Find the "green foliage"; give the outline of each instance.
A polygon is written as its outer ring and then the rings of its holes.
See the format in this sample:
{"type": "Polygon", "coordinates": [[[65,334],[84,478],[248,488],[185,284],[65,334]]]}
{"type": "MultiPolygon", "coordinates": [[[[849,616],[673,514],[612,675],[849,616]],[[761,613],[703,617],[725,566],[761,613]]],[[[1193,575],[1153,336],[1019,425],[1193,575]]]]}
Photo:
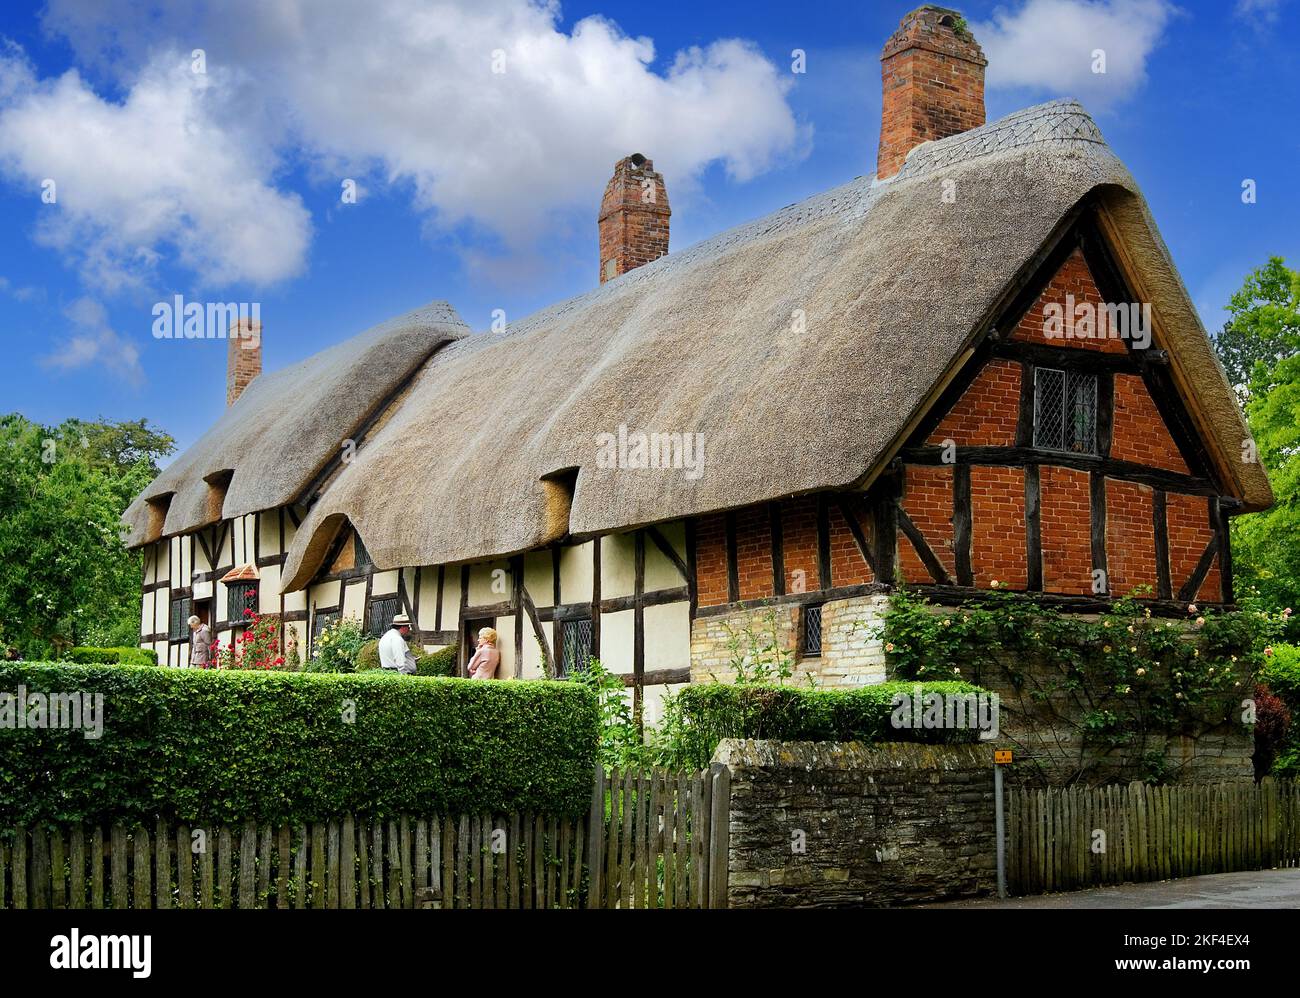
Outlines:
{"type": "Polygon", "coordinates": [[[222,669],[297,671],[292,655],[288,660],[281,652],[279,637],[280,615],[263,615],[251,610],[245,610],[246,627],[232,645],[221,647],[214,643],[217,653],[217,667],[222,669]]]}
{"type": "Polygon", "coordinates": [[[0,828],[22,823],[153,819],[156,814],[197,824],[246,819],[281,822],[326,819],[348,812],[367,815],[500,813],[527,811],[576,816],[588,808],[598,732],[597,704],[590,692],[568,682],[485,682],[379,674],[351,675],[0,663],[0,691],[75,691],[104,695],[103,737],[87,739],[81,730],[31,729],[0,732],[0,828]]]}
{"type": "Polygon", "coordinates": [[[633,715],[628,691],[622,676],[609,672],[597,658],[590,658],[585,667],[571,671],[566,679],[590,690],[597,700],[600,723],[598,759],[606,768],[625,768],[650,763],[650,757],[633,715]]]}
{"type": "Polygon", "coordinates": [[[434,652],[417,656],[417,676],[435,676],[452,677],[456,675],[458,645],[454,644],[438,650],[434,652]]]}
{"type": "Polygon", "coordinates": [[[373,639],[362,645],[358,652],[355,668],[356,673],[377,669],[381,667],[378,649],[378,639],[373,639]]]}
{"type": "Polygon", "coordinates": [[[794,657],[781,637],[776,610],[769,610],[762,616],[761,625],[756,628],[747,620],[744,627],[737,629],[729,622],[724,623],[727,639],[729,666],[735,676],[735,682],[742,684],[784,683],[794,675],[794,657]]]}
{"type": "Polygon", "coordinates": [[[1234,517],[1231,524],[1235,572],[1242,583],[1256,587],[1273,609],[1300,603],[1300,272],[1287,268],[1282,258],[1274,257],[1249,275],[1229,303],[1231,319],[1216,339],[1216,348],[1241,399],[1258,454],[1242,453],[1240,460],[1259,460],[1267,470],[1278,502],[1267,511],[1234,517]]]}
{"type": "Polygon", "coordinates": [[[1239,290],[1232,295],[1227,308],[1231,317],[1215,339],[1215,346],[1231,384],[1237,388],[1244,402],[1256,395],[1256,378],[1262,384],[1267,381],[1268,373],[1280,361],[1296,354],[1300,335],[1300,273],[1290,270],[1282,257],[1271,257],[1266,264],[1250,273],[1239,290]]]}
{"type": "Polygon", "coordinates": [[[158,665],[157,652],[151,649],[144,649],[137,647],[82,647],[70,648],[64,657],[65,661],[78,664],[109,664],[158,665]]]}
{"type": "MultiPolygon", "coordinates": [[[[432,676],[455,677],[457,669],[457,655],[458,645],[454,644],[431,653],[416,654],[417,676],[432,676]]],[[[381,668],[377,639],[368,641],[362,645],[358,652],[355,671],[359,673],[381,668]]]]}
{"type": "Polygon", "coordinates": [[[1272,774],[1279,777],[1300,778],[1300,646],[1280,644],[1271,647],[1264,666],[1258,676],[1259,682],[1281,701],[1291,716],[1291,724],[1283,734],[1271,765],[1272,774]]]}
{"type": "Polygon", "coordinates": [[[0,644],[14,647],[28,660],[60,653],[74,645],[118,646],[136,642],[140,633],[140,555],[124,549],[119,518],[131,501],[157,474],[157,461],[174,450],[172,439],[139,421],[123,423],[67,421],[57,427],[40,426],[15,413],[0,417],[0,446],[6,466],[0,478],[0,615],[0,644]]]}
{"type": "Polygon", "coordinates": [[[1030,721],[1038,707],[1055,715],[1051,726],[1078,726],[1081,756],[1084,749],[1122,755],[1140,768],[1150,752],[1149,738],[1170,733],[1190,733],[1237,721],[1237,708],[1253,687],[1253,677],[1264,663],[1266,646],[1281,633],[1285,618],[1257,610],[1201,611],[1190,605],[1186,620],[1155,619],[1135,598],[1118,599],[1094,619],[1042,606],[1030,596],[998,591],[955,608],[937,608],[917,593],[895,592],[881,632],[893,677],[901,679],[964,679],[1001,688],[1007,683],[1019,691],[1025,719],[1030,721]]]}
{"type": "Polygon", "coordinates": [[[306,671],[320,673],[352,673],[357,671],[362,649],[371,639],[363,629],[360,621],[354,618],[341,618],[324,628],[313,644],[313,654],[306,666],[306,671]]]}
{"type": "Polygon", "coordinates": [[[934,693],[946,696],[981,694],[979,687],[963,682],[890,682],[853,690],[831,690],[769,685],[700,684],[686,687],[675,696],[668,714],[679,731],[675,738],[664,738],[653,750],[655,764],[673,767],[700,768],[706,766],[723,738],[772,739],[794,741],[903,741],[956,742],[977,740],[976,729],[896,728],[891,722],[896,696],[934,693]]]}

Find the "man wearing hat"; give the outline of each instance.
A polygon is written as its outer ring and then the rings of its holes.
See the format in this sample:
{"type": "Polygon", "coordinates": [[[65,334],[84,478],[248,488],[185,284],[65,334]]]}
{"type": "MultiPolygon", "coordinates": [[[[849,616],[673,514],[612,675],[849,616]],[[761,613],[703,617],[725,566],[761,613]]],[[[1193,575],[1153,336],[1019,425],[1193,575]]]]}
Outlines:
{"type": "Polygon", "coordinates": [[[407,643],[411,628],[411,622],[408,615],[400,613],[394,617],[390,628],[379,641],[378,650],[382,669],[409,675],[413,675],[417,672],[416,660],[407,643]]]}

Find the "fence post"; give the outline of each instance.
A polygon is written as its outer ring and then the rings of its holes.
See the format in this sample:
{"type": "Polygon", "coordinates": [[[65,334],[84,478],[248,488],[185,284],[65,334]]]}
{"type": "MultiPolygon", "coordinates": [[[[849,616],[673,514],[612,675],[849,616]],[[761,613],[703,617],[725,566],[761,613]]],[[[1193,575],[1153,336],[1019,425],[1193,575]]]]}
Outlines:
{"type": "Polygon", "coordinates": [[[724,908],[728,907],[729,855],[730,773],[724,763],[713,763],[712,768],[712,784],[708,873],[709,909],[724,908]]]}
{"type": "Polygon", "coordinates": [[[602,886],[605,823],[604,804],[605,772],[602,765],[598,762],[594,768],[592,797],[589,814],[587,851],[589,872],[588,890],[586,908],[601,908],[600,902],[603,897],[602,886]]]}

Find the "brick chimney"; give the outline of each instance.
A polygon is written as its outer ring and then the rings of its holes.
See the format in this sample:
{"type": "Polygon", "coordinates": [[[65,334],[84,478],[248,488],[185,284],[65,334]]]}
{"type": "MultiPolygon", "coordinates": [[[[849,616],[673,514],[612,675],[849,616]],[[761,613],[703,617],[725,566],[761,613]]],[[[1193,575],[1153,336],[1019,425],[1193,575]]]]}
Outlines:
{"type": "Polygon", "coordinates": [[[985,123],[984,72],[988,61],[958,11],[927,4],[906,15],[885,46],[881,57],[883,107],[877,171],[878,180],[890,177],[899,171],[908,152],[920,143],[961,133],[985,123]]]}
{"type": "Polygon", "coordinates": [[[670,208],[663,177],[654,171],[652,161],[637,152],[619,161],[605,190],[599,216],[600,284],[668,253],[670,208]]]}
{"type": "Polygon", "coordinates": [[[232,405],[249,385],[262,371],[261,321],[241,318],[228,329],[227,406],[232,405]]]}

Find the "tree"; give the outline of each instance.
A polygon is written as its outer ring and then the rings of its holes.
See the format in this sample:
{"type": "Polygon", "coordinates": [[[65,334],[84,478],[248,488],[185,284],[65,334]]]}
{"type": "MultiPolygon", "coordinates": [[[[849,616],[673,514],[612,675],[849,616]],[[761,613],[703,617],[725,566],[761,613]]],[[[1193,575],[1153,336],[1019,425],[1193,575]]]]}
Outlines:
{"type": "Polygon", "coordinates": [[[1242,581],[1258,588],[1265,600],[1277,607],[1300,606],[1300,273],[1287,268],[1282,258],[1272,257],[1267,264],[1251,273],[1229,303],[1232,319],[1217,343],[1221,359],[1238,389],[1261,462],[1268,471],[1277,501],[1271,510],[1234,518],[1232,526],[1234,566],[1242,581]]]}
{"type": "Polygon", "coordinates": [[[1247,276],[1241,289],[1233,294],[1227,307],[1232,316],[1215,339],[1216,349],[1243,406],[1253,397],[1251,383],[1258,369],[1265,372],[1287,357],[1295,354],[1300,333],[1300,273],[1289,270],[1282,257],[1271,257],[1267,263],[1247,276]]]}
{"type": "Polygon", "coordinates": [[[0,479],[0,642],[16,648],[27,658],[44,657],[72,644],[135,644],[138,636],[140,605],[140,556],[123,545],[120,514],[158,472],[157,461],[175,449],[172,438],[141,421],[118,423],[69,420],[56,427],[38,426],[17,413],[0,417],[0,458],[4,463],[0,479]]]}

